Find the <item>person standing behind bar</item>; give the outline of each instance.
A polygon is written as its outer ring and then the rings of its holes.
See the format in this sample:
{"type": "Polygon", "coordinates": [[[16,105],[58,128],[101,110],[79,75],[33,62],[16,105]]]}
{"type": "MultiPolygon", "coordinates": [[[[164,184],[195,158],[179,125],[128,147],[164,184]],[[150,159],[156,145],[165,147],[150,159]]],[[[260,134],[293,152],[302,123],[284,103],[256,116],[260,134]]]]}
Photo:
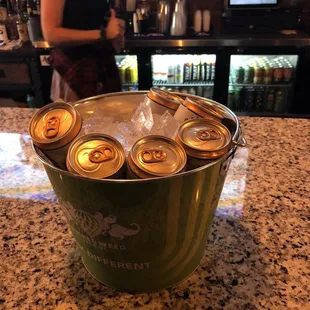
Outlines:
{"type": "Polygon", "coordinates": [[[51,99],[54,101],[59,98],[67,102],[73,102],[85,98],[100,94],[121,91],[121,82],[114,56],[120,38],[124,39],[124,28],[121,27],[121,21],[117,18],[114,10],[109,8],[107,0],[42,0],[41,9],[41,18],[42,28],[45,40],[53,47],[49,61],[54,70],[52,81],[51,94],[51,99]],[[110,18],[106,21],[110,9],[110,18]]]}

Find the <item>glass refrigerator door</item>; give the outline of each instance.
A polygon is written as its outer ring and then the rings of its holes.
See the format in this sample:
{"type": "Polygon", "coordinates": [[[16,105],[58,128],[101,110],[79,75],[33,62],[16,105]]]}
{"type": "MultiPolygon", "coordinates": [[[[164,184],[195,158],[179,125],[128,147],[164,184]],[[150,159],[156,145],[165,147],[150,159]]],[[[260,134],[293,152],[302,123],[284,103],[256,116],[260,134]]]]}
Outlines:
{"type": "Polygon", "coordinates": [[[119,71],[122,83],[122,91],[135,91],[139,89],[138,82],[138,67],[137,56],[135,55],[116,55],[115,58],[119,71]]]}
{"type": "Polygon", "coordinates": [[[298,55],[232,55],[230,69],[228,97],[227,104],[229,108],[237,112],[252,112],[267,113],[265,112],[282,113],[289,112],[292,101],[293,89],[295,78],[295,71],[298,59],[298,55]]]}
{"type": "Polygon", "coordinates": [[[213,95],[215,73],[216,55],[204,54],[202,55],[169,54],[165,55],[152,55],[152,72],[153,86],[169,91],[186,93],[200,96],[212,99],[213,95]]]}

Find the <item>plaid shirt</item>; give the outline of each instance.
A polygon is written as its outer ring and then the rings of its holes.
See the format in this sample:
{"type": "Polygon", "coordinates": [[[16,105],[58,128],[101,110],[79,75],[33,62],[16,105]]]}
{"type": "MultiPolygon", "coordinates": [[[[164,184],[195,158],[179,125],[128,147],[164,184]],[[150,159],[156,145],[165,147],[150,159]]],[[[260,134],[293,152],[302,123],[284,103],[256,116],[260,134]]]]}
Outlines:
{"type": "Polygon", "coordinates": [[[119,73],[115,62],[113,46],[108,42],[103,42],[93,45],[86,45],[74,47],[57,48],[53,49],[49,58],[49,62],[53,68],[57,71],[74,92],[82,99],[94,96],[100,93],[108,93],[121,91],[121,83],[119,73]]]}

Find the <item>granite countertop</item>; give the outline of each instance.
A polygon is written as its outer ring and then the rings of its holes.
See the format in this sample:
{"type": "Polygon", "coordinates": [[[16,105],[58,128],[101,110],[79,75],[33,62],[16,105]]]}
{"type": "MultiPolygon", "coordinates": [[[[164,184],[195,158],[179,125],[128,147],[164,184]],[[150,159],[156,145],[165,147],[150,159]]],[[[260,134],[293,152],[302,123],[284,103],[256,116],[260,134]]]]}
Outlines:
{"type": "Polygon", "coordinates": [[[0,309],[137,309],[270,309],[307,309],[310,303],[309,226],[310,214],[309,210],[310,202],[310,120],[303,119],[241,118],[242,128],[250,146],[239,150],[232,163],[213,224],[212,230],[201,265],[187,280],[177,286],[157,293],[136,295],[112,291],[92,278],[83,266],[74,241],[44,170],[31,150],[27,128],[34,109],[0,108],[0,232],[0,309]]]}

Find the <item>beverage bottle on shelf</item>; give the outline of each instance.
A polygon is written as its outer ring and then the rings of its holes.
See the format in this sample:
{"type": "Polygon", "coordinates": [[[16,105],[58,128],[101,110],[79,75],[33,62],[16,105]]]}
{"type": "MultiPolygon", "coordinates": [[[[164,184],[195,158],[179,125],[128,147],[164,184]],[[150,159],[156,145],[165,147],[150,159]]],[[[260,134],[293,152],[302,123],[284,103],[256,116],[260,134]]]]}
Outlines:
{"type": "Polygon", "coordinates": [[[285,108],[286,102],[285,94],[284,90],[280,88],[276,91],[275,98],[274,111],[278,113],[282,113],[284,112],[286,107],[285,108]]]}
{"type": "Polygon", "coordinates": [[[254,76],[254,68],[252,66],[248,65],[246,65],[245,68],[244,79],[244,83],[249,84],[253,84],[254,76]]]}
{"type": "Polygon", "coordinates": [[[18,34],[17,25],[16,23],[18,18],[14,11],[10,1],[8,0],[7,0],[7,4],[8,14],[7,18],[5,22],[6,27],[9,41],[10,40],[16,40],[19,38],[18,34]]]}
{"type": "Polygon", "coordinates": [[[21,41],[21,42],[25,43],[29,42],[29,38],[27,25],[24,21],[23,17],[20,11],[18,13],[18,18],[16,23],[18,32],[19,38],[21,41]]]}
{"type": "Polygon", "coordinates": [[[180,63],[178,63],[175,67],[175,83],[178,84],[182,84],[183,82],[183,72],[182,67],[180,63]]]}
{"type": "Polygon", "coordinates": [[[200,79],[198,80],[202,81],[205,81],[206,79],[206,61],[204,56],[201,56],[200,61],[200,79]]]}
{"type": "Polygon", "coordinates": [[[284,73],[283,71],[284,78],[284,82],[287,83],[292,83],[294,71],[294,66],[288,61],[287,60],[284,64],[284,73]]]}
{"type": "Polygon", "coordinates": [[[272,83],[273,77],[273,71],[274,71],[272,66],[270,64],[266,64],[264,72],[263,84],[264,84],[268,85],[272,83]]]}
{"type": "Polygon", "coordinates": [[[264,75],[264,70],[262,66],[258,65],[254,68],[254,76],[253,83],[256,84],[262,84],[264,75]]]}
{"type": "Polygon", "coordinates": [[[255,88],[253,87],[248,87],[245,89],[244,106],[245,111],[247,111],[251,112],[255,110],[255,88]]]}
{"type": "Polygon", "coordinates": [[[234,109],[234,90],[233,86],[229,86],[227,101],[227,107],[232,110],[234,109]]]}
{"type": "Polygon", "coordinates": [[[211,73],[210,80],[212,83],[215,79],[215,64],[216,66],[215,62],[212,62],[211,65],[211,73]]]}
{"type": "Polygon", "coordinates": [[[33,16],[33,4],[32,0],[27,0],[27,10],[28,18],[33,16]]]}
{"type": "Polygon", "coordinates": [[[237,84],[243,84],[245,79],[245,70],[243,66],[239,66],[235,71],[236,81],[237,84]]]}
{"type": "Polygon", "coordinates": [[[255,96],[255,109],[252,110],[258,112],[263,112],[264,110],[264,103],[265,93],[265,89],[264,87],[260,87],[256,89],[255,96]]]}
{"type": "Polygon", "coordinates": [[[188,91],[188,93],[192,95],[196,95],[196,92],[195,87],[190,87],[188,91]]]}
{"type": "Polygon", "coordinates": [[[173,64],[171,64],[168,66],[167,81],[170,84],[174,84],[175,82],[175,68],[173,64]]]}
{"type": "Polygon", "coordinates": [[[283,82],[284,74],[284,68],[282,64],[277,62],[276,61],[273,73],[273,82],[276,84],[281,84],[279,83],[283,82]]]}
{"type": "Polygon", "coordinates": [[[196,82],[200,80],[200,60],[199,56],[194,56],[193,60],[192,71],[192,81],[196,82]]]}
{"type": "Polygon", "coordinates": [[[245,92],[244,87],[236,87],[234,93],[234,104],[235,110],[240,111],[242,111],[244,107],[244,94],[245,92]]]}
{"type": "Polygon", "coordinates": [[[203,97],[210,99],[214,98],[213,97],[213,87],[207,86],[208,87],[204,87],[204,92],[203,97]]]}
{"type": "Polygon", "coordinates": [[[184,64],[184,69],[183,73],[184,72],[183,76],[185,84],[186,83],[191,81],[192,73],[192,65],[190,61],[188,59],[184,64]]]}
{"type": "Polygon", "coordinates": [[[209,62],[209,58],[208,61],[206,63],[206,74],[205,81],[210,81],[211,79],[212,64],[210,60],[209,62]]]}
{"type": "Polygon", "coordinates": [[[196,86],[196,95],[199,96],[203,97],[203,93],[204,91],[202,86],[198,86],[197,88],[196,86]]]}
{"type": "Polygon", "coordinates": [[[270,89],[267,94],[266,106],[266,110],[270,112],[274,111],[275,94],[275,90],[274,89],[270,89]]]}

